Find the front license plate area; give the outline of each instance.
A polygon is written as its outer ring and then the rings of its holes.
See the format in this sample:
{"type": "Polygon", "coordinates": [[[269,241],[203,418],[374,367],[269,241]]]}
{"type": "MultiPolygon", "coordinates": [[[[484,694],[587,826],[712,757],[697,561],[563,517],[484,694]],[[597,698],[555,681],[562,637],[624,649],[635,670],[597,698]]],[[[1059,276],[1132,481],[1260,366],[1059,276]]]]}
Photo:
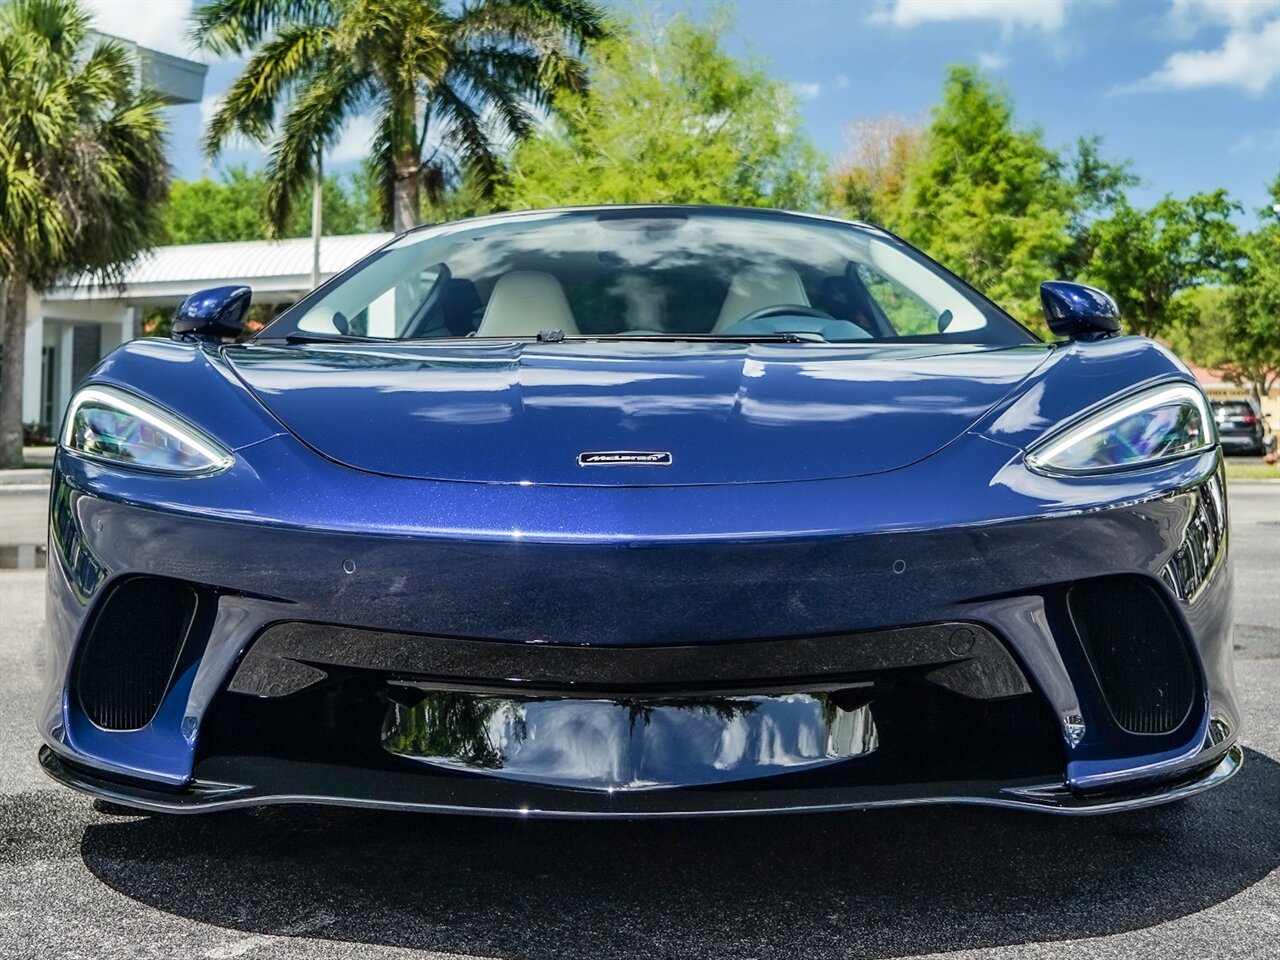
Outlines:
{"type": "Polygon", "coordinates": [[[384,721],[381,743],[389,753],[435,767],[535,783],[604,791],[654,789],[715,784],[795,772],[867,756],[877,749],[878,737],[870,705],[847,691],[648,700],[579,699],[527,696],[503,696],[447,690],[423,690],[416,703],[392,703],[384,721]]]}

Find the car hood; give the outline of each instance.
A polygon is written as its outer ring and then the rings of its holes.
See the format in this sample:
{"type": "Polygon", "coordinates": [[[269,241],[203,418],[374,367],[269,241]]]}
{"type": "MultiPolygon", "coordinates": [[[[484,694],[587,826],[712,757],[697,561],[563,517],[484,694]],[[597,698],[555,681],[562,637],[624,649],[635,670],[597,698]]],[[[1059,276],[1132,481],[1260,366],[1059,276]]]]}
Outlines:
{"type": "Polygon", "coordinates": [[[225,348],[223,355],[264,406],[304,443],[339,463],[380,474],[454,481],[590,485],[663,485],[790,481],[863,475],[895,469],[930,455],[965,431],[1045,360],[1050,348],[1042,345],[998,349],[967,345],[853,345],[597,341],[531,342],[452,341],[436,343],[246,344],[225,348]],[[617,463],[617,457],[603,457],[601,465],[581,465],[580,454],[618,451],[670,454],[655,460],[665,465],[617,463]]]}

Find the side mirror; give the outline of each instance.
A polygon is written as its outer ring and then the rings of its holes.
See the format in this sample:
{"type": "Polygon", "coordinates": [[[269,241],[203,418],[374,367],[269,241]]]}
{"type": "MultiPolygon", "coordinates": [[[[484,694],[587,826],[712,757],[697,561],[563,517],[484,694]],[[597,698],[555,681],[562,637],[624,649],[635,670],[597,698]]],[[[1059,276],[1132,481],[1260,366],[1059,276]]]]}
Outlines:
{"type": "Polygon", "coordinates": [[[1115,302],[1105,293],[1089,286],[1063,281],[1049,281],[1041,284],[1041,297],[1044,313],[1050,329],[1055,335],[1072,340],[1087,340],[1102,339],[1116,335],[1120,330],[1120,314],[1115,302]]]}
{"type": "Polygon", "coordinates": [[[188,297],[175,312],[172,324],[171,337],[176,340],[220,341],[238,336],[243,330],[244,322],[251,300],[251,289],[243,286],[223,286],[200,291],[188,297]]]}

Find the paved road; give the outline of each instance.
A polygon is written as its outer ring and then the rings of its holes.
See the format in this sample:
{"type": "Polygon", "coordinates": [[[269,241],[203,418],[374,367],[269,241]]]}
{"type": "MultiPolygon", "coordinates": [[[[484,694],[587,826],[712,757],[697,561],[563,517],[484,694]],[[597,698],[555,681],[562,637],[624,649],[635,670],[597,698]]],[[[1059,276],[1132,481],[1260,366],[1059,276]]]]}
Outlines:
{"type": "Polygon", "coordinates": [[[48,510],[48,489],[44,484],[23,483],[10,486],[0,486],[0,546],[32,545],[44,542],[48,510]]]}
{"type": "MultiPolygon", "coordinates": [[[[36,770],[31,720],[42,608],[40,571],[0,572],[0,957],[95,957],[234,958],[456,956],[507,957],[893,957],[945,952],[1000,957],[1280,957],[1280,485],[1232,487],[1232,528],[1239,590],[1237,672],[1246,715],[1247,766],[1232,783],[1171,810],[1113,818],[1070,820],[981,810],[933,810],[684,823],[628,824],[490,821],[297,809],[188,818],[111,818],[94,812],[87,800],[55,787],[36,770]]],[[[21,518],[12,493],[0,495],[0,530],[21,518]]]]}

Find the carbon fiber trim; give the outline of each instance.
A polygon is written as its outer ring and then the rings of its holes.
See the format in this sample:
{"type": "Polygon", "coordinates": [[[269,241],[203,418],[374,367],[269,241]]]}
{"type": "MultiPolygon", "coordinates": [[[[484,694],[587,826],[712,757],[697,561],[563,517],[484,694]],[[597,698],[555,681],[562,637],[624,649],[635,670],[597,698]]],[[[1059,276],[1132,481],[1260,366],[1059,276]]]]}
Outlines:
{"type": "Polygon", "coordinates": [[[476,691],[526,689],[574,693],[669,696],[680,692],[777,689],[795,691],[827,689],[844,681],[893,670],[925,669],[932,681],[967,697],[993,699],[1029,693],[1031,689],[1016,662],[997,638],[978,624],[953,622],[862,633],[728,643],[655,646],[576,646],[436,637],[293,622],[268,627],[251,646],[229,684],[230,692],[266,697],[285,697],[324,679],[330,667],[378,671],[476,691]]]}

